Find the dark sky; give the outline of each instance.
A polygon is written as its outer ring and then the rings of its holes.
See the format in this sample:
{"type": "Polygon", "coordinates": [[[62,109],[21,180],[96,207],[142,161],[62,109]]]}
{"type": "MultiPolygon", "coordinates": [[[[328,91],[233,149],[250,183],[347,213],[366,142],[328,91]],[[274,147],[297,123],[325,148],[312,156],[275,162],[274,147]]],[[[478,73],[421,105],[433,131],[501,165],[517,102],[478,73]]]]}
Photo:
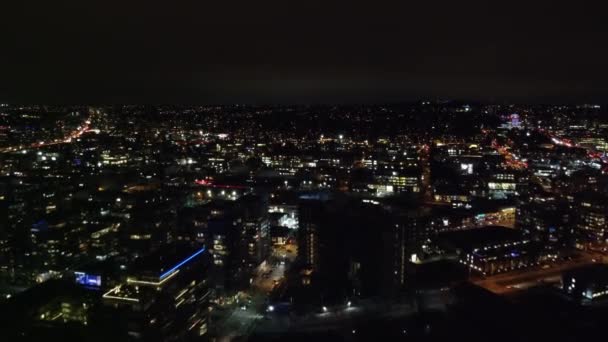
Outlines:
{"type": "Polygon", "coordinates": [[[353,2],[247,1],[149,1],[123,0],[121,6],[109,1],[19,1],[0,8],[0,100],[11,102],[80,103],[120,102],[173,103],[269,103],[370,102],[410,100],[425,97],[456,98],[476,100],[551,101],[559,102],[582,101],[608,102],[608,22],[605,10],[586,1],[570,1],[567,7],[555,1],[531,1],[521,6],[511,1],[402,1],[395,5],[382,5],[380,1],[353,2]]]}

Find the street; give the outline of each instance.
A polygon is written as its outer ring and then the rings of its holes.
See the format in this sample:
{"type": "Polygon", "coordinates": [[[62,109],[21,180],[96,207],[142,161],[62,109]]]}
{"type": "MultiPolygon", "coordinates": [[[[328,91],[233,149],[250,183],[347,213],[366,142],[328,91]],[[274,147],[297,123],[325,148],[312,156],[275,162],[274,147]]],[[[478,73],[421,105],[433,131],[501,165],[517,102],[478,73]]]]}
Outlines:
{"type": "Polygon", "coordinates": [[[295,245],[287,245],[283,246],[274,246],[271,255],[255,270],[251,287],[247,294],[249,297],[249,302],[243,303],[239,303],[231,307],[225,313],[224,311],[216,322],[218,341],[229,341],[235,338],[250,335],[265,316],[267,308],[267,301],[270,295],[284,280],[285,273],[295,258],[297,254],[295,245]]]}

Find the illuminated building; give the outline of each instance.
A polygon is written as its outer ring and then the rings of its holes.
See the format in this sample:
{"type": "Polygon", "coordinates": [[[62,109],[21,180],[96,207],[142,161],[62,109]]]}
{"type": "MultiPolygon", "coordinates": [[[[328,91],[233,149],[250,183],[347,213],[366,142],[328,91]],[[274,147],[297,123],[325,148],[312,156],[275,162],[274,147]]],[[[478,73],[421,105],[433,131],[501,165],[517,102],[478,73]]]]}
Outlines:
{"type": "Polygon", "coordinates": [[[567,271],[562,274],[562,291],[572,298],[584,304],[597,301],[608,299],[608,266],[604,264],[594,264],[572,270],[567,271]]]}
{"type": "Polygon", "coordinates": [[[270,235],[272,244],[281,246],[286,244],[288,240],[289,236],[289,228],[284,226],[271,226],[270,229],[270,235]]]}
{"type": "Polygon", "coordinates": [[[305,265],[309,268],[316,271],[318,270],[320,265],[319,254],[319,232],[325,213],[323,202],[319,201],[302,201],[299,206],[298,216],[299,218],[298,241],[298,256],[305,265]]]}
{"type": "Polygon", "coordinates": [[[209,157],[207,160],[207,165],[212,168],[218,173],[222,173],[223,172],[228,168],[228,164],[226,160],[223,157],[219,156],[212,156],[214,157],[209,157]]]}
{"type": "Polygon", "coordinates": [[[247,195],[235,200],[216,200],[192,209],[191,216],[191,228],[196,235],[196,240],[206,244],[209,248],[213,263],[210,273],[214,285],[219,292],[227,294],[247,288],[250,284],[251,272],[266,259],[270,250],[270,226],[268,210],[268,205],[264,199],[253,195],[247,195]]]}
{"type": "Polygon", "coordinates": [[[435,202],[440,203],[451,204],[449,205],[456,208],[459,207],[466,207],[468,203],[470,208],[472,197],[469,191],[456,183],[450,182],[441,183],[437,182],[433,187],[433,198],[435,202]]]}
{"type": "Polygon", "coordinates": [[[270,228],[268,209],[268,204],[266,200],[260,196],[249,195],[241,198],[238,203],[242,214],[240,214],[243,233],[241,244],[241,251],[246,250],[245,265],[246,273],[251,272],[265,260],[269,254],[270,250],[270,236],[269,232],[270,228]]]}
{"type": "Polygon", "coordinates": [[[233,201],[223,201],[217,200],[196,208],[198,216],[196,226],[197,241],[201,241],[208,246],[213,265],[210,270],[210,278],[214,287],[221,292],[228,291],[239,288],[241,283],[245,282],[244,278],[249,278],[244,273],[238,271],[242,268],[243,260],[240,248],[243,236],[242,221],[238,214],[239,212],[237,203],[233,201]]]}
{"type": "Polygon", "coordinates": [[[125,282],[114,287],[104,293],[102,297],[105,304],[116,309],[116,315],[128,321],[129,334],[137,337],[146,338],[161,336],[164,341],[177,337],[206,335],[208,328],[209,291],[207,251],[205,247],[194,248],[184,245],[166,246],[158,251],[136,260],[133,269],[127,277],[125,282]]]}
{"type": "Polygon", "coordinates": [[[608,199],[604,194],[593,192],[586,192],[575,196],[577,215],[578,219],[577,226],[581,244],[582,243],[605,243],[607,238],[606,233],[608,221],[608,199]]]}
{"type": "Polygon", "coordinates": [[[410,263],[419,263],[424,257],[429,240],[431,223],[431,208],[419,208],[419,209],[402,212],[395,216],[393,220],[394,230],[389,239],[386,248],[392,251],[394,256],[392,260],[393,268],[391,271],[394,276],[393,281],[396,287],[392,290],[397,290],[405,288],[411,285],[409,277],[410,275],[410,263]]]}
{"type": "Polygon", "coordinates": [[[563,252],[574,246],[574,228],[571,220],[576,214],[571,212],[568,207],[567,203],[559,201],[532,201],[528,203],[521,203],[517,209],[517,218],[516,227],[526,233],[533,240],[541,242],[545,250],[555,258],[563,252]]]}
{"type": "Polygon", "coordinates": [[[491,177],[487,184],[488,188],[488,192],[491,197],[500,199],[501,198],[505,198],[516,194],[518,187],[518,182],[515,174],[511,173],[501,172],[499,173],[494,173],[491,177]]]}
{"type": "Polygon", "coordinates": [[[287,227],[294,230],[298,228],[298,210],[297,205],[285,204],[280,205],[272,205],[269,207],[269,211],[271,219],[271,224],[274,225],[287,227]]]}
{"type": "Polygon", "coordinates": [[[510,120],[509,122],[510,128],[519,128],[521,127],[520,116],[517,114],[511,114],[510,116],[510,120]]]}
{"type": "Polygon", "coordinates": [[[401,146],[382,146],[382,147],[360,161],[368,169],[374,171],[402,171],[418,167],[418,153],[415,146],[409,146],[405,147],[401,146]]]}
{"type": "Polygon", "coordinates": [[[119,151],[114,151],[104,150],[100,156],[101,162],[104,165],[115,166],[119,166],[126,165],[129,161],[129,156],[126,154],[122,153],[119,151]]]}
{"type": "Polygon", "coordinates": [[[382,196],[405,192],[412,193],[416,193],[420,192],[421,186],[421,174],[419,169],[410,169],[406,171],[377,171],[374,175],[374,183],[368,185],[368,187],[376,191],[377,196],[382,196]]]}
{"type": "Polygon", "coordinates": [[[158,190],[137,192],[129,195],[124,194],[118,195],[108,206],[108,210],[111,208],[114,215],[124,214],[124,221],[118,231],[121,242],[121,247],[127,251],[134,257],[147,254],[165,244],[171,242],[175,224],[175,214],[171,209],[169,199],[158,190]]]}
{"type": "Polygon", "coordinates": [[[300,226],[298,233],[298,255],[306,271],[302,273],[304,285],[316,281],[318,286],[327,287],[328,291],[352,289],[352,294],[358,296],[372,296],[376,295],[393,296],[409,285],[408,273],[412,262],[419,262],[424,256],[425,244],[428,240],[430,221],[429,210],[416,208],[393,210],[385,208],[376,200],[357,200],[337,197],[329,201],[302,201],[299,212],[300,226]]]}
{"type": "Polygon", "coordinates": [[[542,258],[537,244],[523,237],[520,231],[508,228],[495,226],[441,234],[436,238],[438,243],[445,252],[457,255],[459,262],[467,266],[470,270],[478,272],[486,276],[509,271],[526,268],[532,266],[538,265],[542,258]]]}
{"type": "Polygon", "coordinates": [[[451,207],[447,208],[439,206],[434,208],[431,217],[431,227],[432,233],[438,234],[437,233],[454,231],[466,229],[470,229],[476,226],[473,213],[467,211],[455,210],[451,207]]]}
{"type": "Polygon", "coordinates": [[[4,337],[10,340],[18,340],[10,336],[10,331],[22,337],[27,336],[31,331],[39,328],[52,329],[61,329],[67,323],[81,329],[94,322],[93,314],[99,298],[99,293],[81,287],[69,281],[53,279],[45,282],[16,295],[11,297],[9,301],[3,305],[4,312],[3,321],[8,329],[4,333],[4,337]]]}

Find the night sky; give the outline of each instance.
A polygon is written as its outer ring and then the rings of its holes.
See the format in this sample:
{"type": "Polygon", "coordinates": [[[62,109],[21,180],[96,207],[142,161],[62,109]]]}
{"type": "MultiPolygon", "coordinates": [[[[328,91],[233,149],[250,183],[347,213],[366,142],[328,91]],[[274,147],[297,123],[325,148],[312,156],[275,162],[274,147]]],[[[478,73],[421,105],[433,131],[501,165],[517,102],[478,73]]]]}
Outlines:
{"type": "Polygon", "coordinates": [[[381,6],[378,1],[333,3],[285,1],[214,1],[212,5],[201,5],[212,1],[187,2],[181,1],[149,2],[125,0],[120,5],[99,1],[14,1],[0,10],[0,100],[9,102],[52,103],[334,103],[406,101],[422,98],[451,98],[486,101],[557,102],[608,102],[608,23],[605,10],[586,1],[570,1],[567,8],[554,1],[531,1],[521,6],[505,1],[464,2],[458,1],[421,1],[381,6]]]}

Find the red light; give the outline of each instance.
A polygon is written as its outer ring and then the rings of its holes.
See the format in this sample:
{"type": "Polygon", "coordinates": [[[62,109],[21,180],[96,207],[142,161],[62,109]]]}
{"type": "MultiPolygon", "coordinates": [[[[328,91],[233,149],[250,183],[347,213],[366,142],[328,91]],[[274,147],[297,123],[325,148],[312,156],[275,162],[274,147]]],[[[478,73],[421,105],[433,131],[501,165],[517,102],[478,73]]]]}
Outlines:
{"type": "Polygon", "coordinates": [[[202,185],[215,188],[238,189],[244,189],[248,188],[245,186],[235,185],[231,185],[213,184],[211,181],[203,179],[204,180],[195,180],[195,184],[202,185]]]}
{"type": "Polygon", "coordinates": [[[212,184],[208,181],[204,179],[202,180],[195,180],[195,183],[201,185],[208,185],[212,184]]]}

